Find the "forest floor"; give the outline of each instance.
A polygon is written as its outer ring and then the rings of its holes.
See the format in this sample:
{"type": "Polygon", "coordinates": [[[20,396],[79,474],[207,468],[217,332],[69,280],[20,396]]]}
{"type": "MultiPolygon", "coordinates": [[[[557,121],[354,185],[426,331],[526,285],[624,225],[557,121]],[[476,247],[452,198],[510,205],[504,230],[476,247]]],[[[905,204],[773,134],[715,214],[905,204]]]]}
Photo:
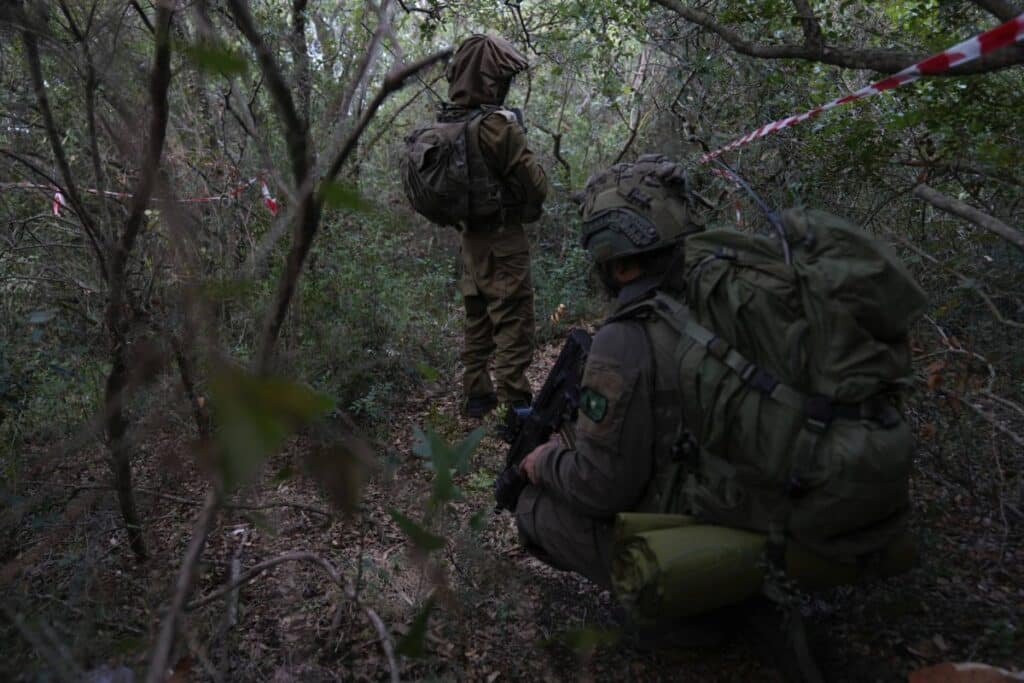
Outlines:
{"type": "MultiPolygon", "coordinates": [[[[310,439],[298,436],[267,464],[261,482],[250,488],[244,503],[263,509],[225,509],[204,555],[193,599],[213,593],[230,579],[232,563],[243,569],[285,554],[306,551],[325,559],[355,584],[359,605],[352,603],[315,563],[285,562],[252,579],[231,599],[218,599],[187,613],[172,680],[378,680],[390,677],[388,659],[364,607],[372,608],[397,642],[414,624],[429,596],[434,596],[420,657],[397,656],[400,677],[415,680],[597,680],[774,681],[783,679],[748,638],[738,635],[716,646],[642,651],[619,637],[612,596],[579,577],[550,569],[519,549],[511,516],[492,512],[491,484],[504,459],[504,445],[488,434],[473,454],[471,472],[455,479],[463,494],[432,529],[448,542],[426,562],[417,558],[389,512],[395,508],[414,520],[421,518],[433,474],[413,451],[415,428],[429,425],[452,441],[460,439],[481,424],[458,417],[457,382],[437,383],[406,401],[403,411],[388,422],[385,451],[363,487],[359,513],[332,513],[319,484],[301,470],[310,439]]],[[[0,617],[0,680],[41,680],[55,674],[97,681],[132,680],[125,669],[143,671],[205,488],[181,418],[151,421],[137,447],[136,482],[151,560],[136,563],[127,546],[113,493],[99,486],[108,476],[100,447],[61,458],[41,454],[23,471],[18,501],[0,515],[0,617]]],[[[983,661],[1010,668],[1024,666],[1024,551],[1004,515],[924,459],[914,480],[914,533],[920,547],[921,564],[908,574],[869,586],[836,590],[807,599],[804,612],[810,630],[823,645],[818,655],[829,681],[900,681],[916,668],[944,661],[983,661]]],[[[558,349],[552,345],[541,351],[530,377],[539,386],[558,349]]]]}

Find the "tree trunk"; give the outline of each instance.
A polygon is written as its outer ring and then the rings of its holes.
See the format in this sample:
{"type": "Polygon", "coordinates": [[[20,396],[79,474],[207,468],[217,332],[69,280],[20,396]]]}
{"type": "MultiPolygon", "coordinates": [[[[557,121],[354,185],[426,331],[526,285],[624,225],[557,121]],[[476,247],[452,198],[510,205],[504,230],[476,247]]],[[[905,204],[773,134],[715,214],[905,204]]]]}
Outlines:
{"type": "Polygon", "coordinates": [[[138,559],[142,560],[149,559],[142,533],[142,529],[135,502],[131,468],[131,455],[125,443],[125,434],[127,430],[127,421],[124,415],[124,391],[127,384],[127,370],[123,343],[116,346],[113,352],[113,366],[107,379],[105,396],[106,416],[106,426],[111,470],[120,507],[131,547],[138,559]]]}

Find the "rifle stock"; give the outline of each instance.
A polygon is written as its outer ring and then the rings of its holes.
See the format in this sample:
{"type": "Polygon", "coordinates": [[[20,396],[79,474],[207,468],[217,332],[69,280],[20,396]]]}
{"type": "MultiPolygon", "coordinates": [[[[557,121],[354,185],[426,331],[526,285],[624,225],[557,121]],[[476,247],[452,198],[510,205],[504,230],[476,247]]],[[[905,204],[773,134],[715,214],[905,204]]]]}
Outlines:
{"type": "Polygon", "coordinates": [[[505,467],[495,482],[496,512],[505,509],[513,513],[520,494],[528,482],[520,472],[520,463],[534,448],[547,442],[551,435],[568,423],[575,421],[579,404],[580,384],[586,359],[590,349],[591,337],[585,330],[573,329],[570,334],[535,401],[529,408],[517,410],[510,408],[506,418],[504,438],[510,444],[505,467]]]}

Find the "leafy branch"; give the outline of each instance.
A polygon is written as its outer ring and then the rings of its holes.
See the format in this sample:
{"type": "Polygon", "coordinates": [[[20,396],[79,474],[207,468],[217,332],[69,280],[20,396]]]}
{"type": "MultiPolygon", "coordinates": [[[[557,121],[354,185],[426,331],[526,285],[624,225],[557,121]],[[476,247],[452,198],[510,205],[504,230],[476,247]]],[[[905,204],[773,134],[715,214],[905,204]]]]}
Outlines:
{"type": "MultiPolygon", "coordinates": [[[[800,43],[767,44],[750,40],[736,29],[719,21],[711,13],[685,4],[680,0],[654,0],[658,4],[682,18],[718,36],[739,54],[761,59],[792,59],[823,63],[846,68],[866,69],[884,73],[894,73],[927,57],[927,53],[913,53],[896,49],[827,45],[822,37],[820,29],[808,3],[804,0],[794,0],[800,22],[803,27],[804,41],[800,43]]],[[[1024,63],[1024,47],[1016,45],[983,56],[977,60],[934,75],[949,77],[992,72],[1024,63]]],[[[1003,19],[1012,18],[1022,10],[1014,11],[1010,3],[999,0],[975,0],[975,4],[1003,19]]]]}

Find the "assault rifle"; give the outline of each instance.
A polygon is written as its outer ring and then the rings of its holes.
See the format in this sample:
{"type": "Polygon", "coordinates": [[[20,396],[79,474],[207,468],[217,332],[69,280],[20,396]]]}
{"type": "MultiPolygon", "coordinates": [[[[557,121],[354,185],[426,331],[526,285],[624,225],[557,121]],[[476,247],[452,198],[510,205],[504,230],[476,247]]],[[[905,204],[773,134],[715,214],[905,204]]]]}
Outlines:
{"type": "Polygon", "coordinates": [[[509,408],[503,433],[504,440],[510,444],[505,467],[495,482],[496,512],[504,509],[514,512],[520,493],[528,482],[520,472],[520,463],[534,448],[547,442],[553,433],[562,430],[563,426],[575,421],[579,405],[580,387],[585,362],[591,346],[591,336],[581,329],[573,329],[558,356],[539,394],[531,406],[519,409],[509,408]]]}

